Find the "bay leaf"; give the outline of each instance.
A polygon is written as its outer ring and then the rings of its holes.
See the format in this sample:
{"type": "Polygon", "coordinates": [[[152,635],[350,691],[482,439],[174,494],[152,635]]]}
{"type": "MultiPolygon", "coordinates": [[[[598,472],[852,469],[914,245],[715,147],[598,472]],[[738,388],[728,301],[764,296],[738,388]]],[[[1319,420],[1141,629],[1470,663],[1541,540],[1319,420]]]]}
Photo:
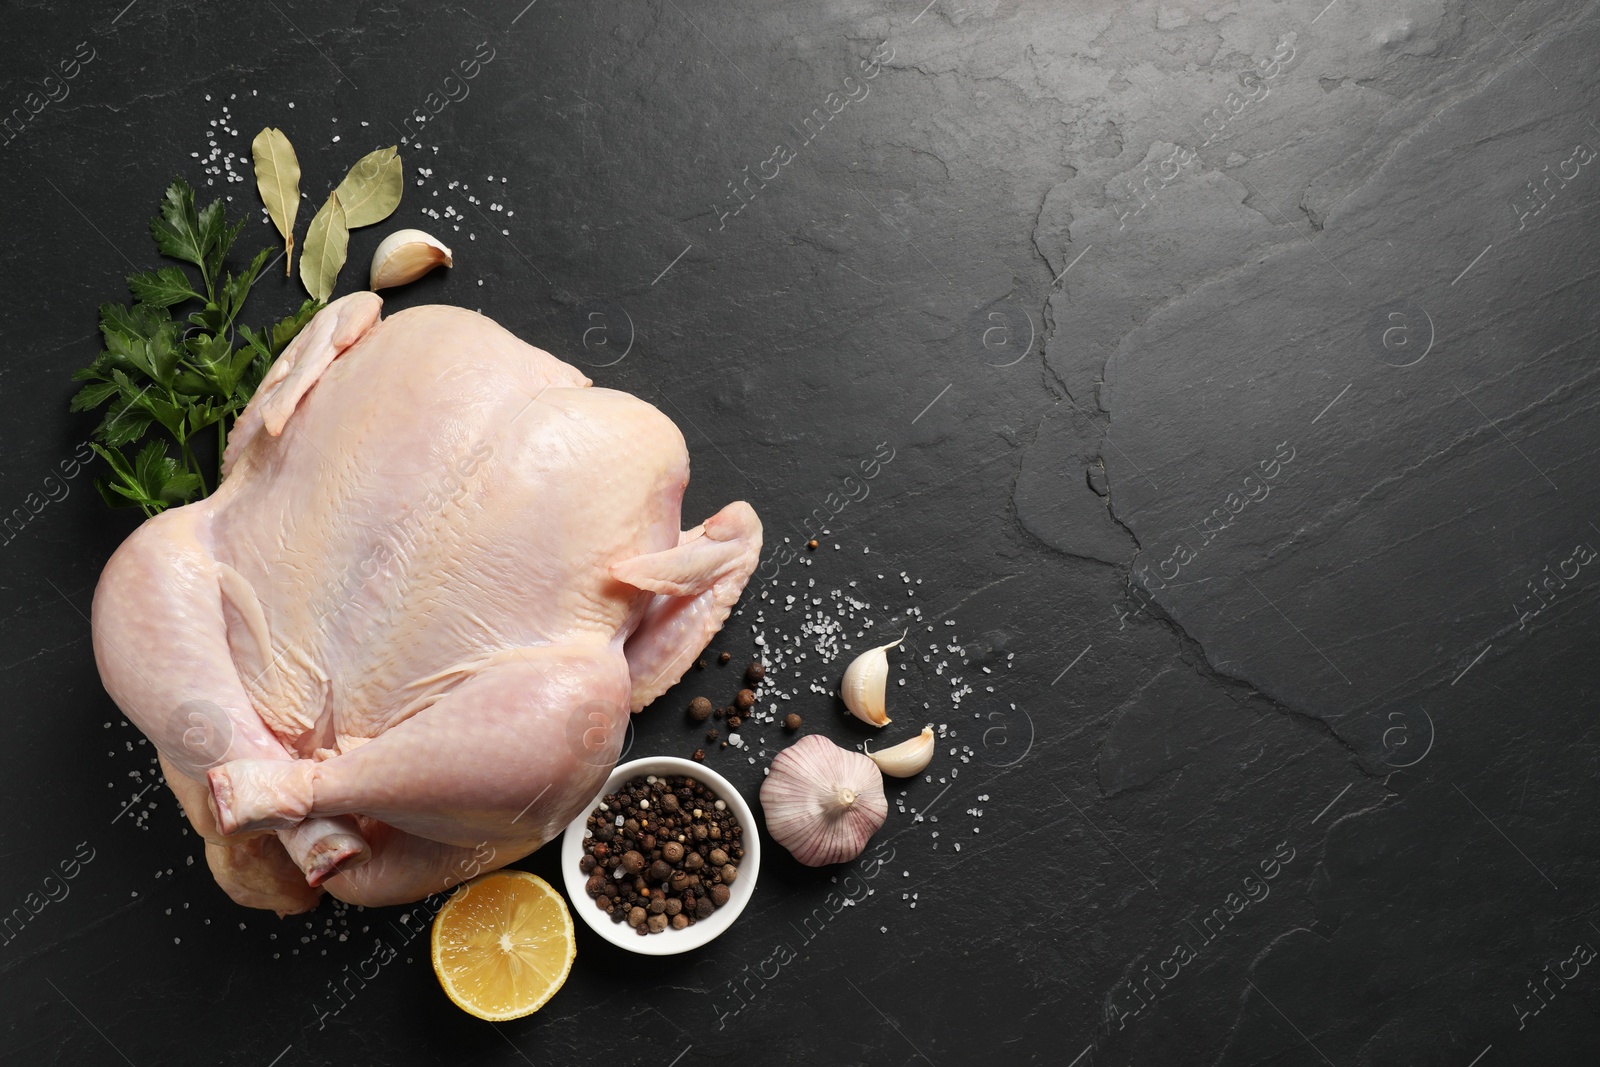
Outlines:
{"type": "Polygon", "coordinates": [[[252,140],[252,154],[259,192],[273,222],[285,241],[285,276],[290,278],[294,244],[294,225],[300,200],[299,183],[301,173],[297,158],[290,142],[280,129],[267,127],[252,140]]]}
{"type": "Polygon", "coordinates": [[[399,205],[403,187],[403,167],[395,145],[370,153],[358,160],[335,190],[343,207],[347,227],[352,229],[376,223],[388,217],[399,205]]]}
{"type": "Polygon", "coordinates": [[[308,228],[300,270],[301,279],[311,297],[325,303],[334,290],[339,272],[347,257],[348,229],[345,215],[337,190],[329,194],[326,202],[313,218],[308,228]]]}

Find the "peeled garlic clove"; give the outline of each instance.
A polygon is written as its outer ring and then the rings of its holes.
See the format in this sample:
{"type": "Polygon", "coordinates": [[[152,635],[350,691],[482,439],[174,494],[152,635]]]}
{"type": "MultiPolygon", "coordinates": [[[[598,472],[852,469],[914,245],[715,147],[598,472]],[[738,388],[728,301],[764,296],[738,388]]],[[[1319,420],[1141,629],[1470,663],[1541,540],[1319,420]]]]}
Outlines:
{"type": "Polygon", "coordinates": [[[418,229],[403,229],[387,235],[375,251],[370,270],[370,287],[374,290],[406,284],[419,278],[438,265],[453,266],[451,250],[432,236],[418,229]]]}
{"type": "Polygon", "coordinates": [[[891,722],[886,713],[886,687],[888,671],[887,649],[900,645],[905,637],[904,632],[901,639],[861,653],[848,667],[841,682],[841,696],[848,709],[859,719],[880,728],[891,722]]]}
{"type": "Polygon", "coordinates": [[[883,773],[895,777],[905,778],[917,775],[929,765],[934,752],[934,731],[926,726],[918,736],[877,752],[867,751],[866,755],[873,760],[883,773]]]}
{"type": "Polygon", "coordinates": [[[885,821],[888,809],[880,772],[872,761],[860,753],[842,748],[821,735],[812,734],[783,750],[774,758],[759,793],[769,836],[791,852],[802,865],[819,866],[852,860],[861,853],[870,837],[885,821]]]}

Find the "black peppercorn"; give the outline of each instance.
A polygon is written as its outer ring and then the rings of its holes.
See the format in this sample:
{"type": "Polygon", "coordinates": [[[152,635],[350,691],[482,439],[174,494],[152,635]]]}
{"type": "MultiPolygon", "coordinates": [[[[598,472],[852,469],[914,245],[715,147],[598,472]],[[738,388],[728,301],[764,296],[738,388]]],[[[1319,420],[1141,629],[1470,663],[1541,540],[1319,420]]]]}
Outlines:
{"type": "Polygon", "coordinates": [[[726,664],[731,661],[731,653],[724,651],[719,654],[718,659],[719,664],[726,664]]]}
{"type": "Polygon", "coordinates": [[[705,760],[706,756],[705,750],[701,748],[697,748],[692,755],[692,759],[698,762],[702,762],[705,760]]]}

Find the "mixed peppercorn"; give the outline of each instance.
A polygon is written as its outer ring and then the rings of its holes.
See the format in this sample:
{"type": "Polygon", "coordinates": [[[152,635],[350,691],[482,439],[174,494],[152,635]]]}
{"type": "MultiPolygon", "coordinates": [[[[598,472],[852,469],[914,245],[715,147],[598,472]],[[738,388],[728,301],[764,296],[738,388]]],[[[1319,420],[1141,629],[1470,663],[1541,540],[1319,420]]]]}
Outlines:
{"type": "MultiPolygon", "coordinates": [[[[765,676],[764,664],[754,660],[747,667],[744,674],[746,686],[738,690],[732,704],[717,707],[706,696],[697,696],[688,704],[687,713],[694,723],[703,724],[713,717],[724,721],[730,733],[739,729],[758,701],[757,689],[765,676]]],[[[705,736],[707,742],[715,743],[721,740],[721,747],[727,749],[729,742],[721,739],[720,731],[714,726],[709,728],[705,736]]],[[[798,730],[802,723],[800,716],[792,713],[784,717],[783,724],[790,731],[798,730]]],[[[706,748],[695,748],[691,758],[697,761],[705,761],[706,748]]],[[[733,658],[727,651],[717,654],[717,663],[726,665],[733,658]]],[[[697,665],[703,669],[706,664],[702,658],[697,665]]]]}
{"type": "Polygon", "coordinates": [[[580,869],[587,877],[586,892],[616,923],[627,922],[640,936],[686,927],[710,917],[728,901],[743,857],[742,831],[731,809],[705,784],[690,776],[637,776],[603,798],[588,818],[580,869]]]}

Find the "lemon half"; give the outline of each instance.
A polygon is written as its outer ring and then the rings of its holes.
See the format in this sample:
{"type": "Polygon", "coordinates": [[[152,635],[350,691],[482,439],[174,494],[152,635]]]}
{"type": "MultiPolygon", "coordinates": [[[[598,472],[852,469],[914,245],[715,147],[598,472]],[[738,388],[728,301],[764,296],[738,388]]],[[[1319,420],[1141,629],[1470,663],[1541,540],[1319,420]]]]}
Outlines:
{"type": "Polygon", "coordinates": [[[543,879],[520,870],[502,870],[482,875],[459,887],[437,914],[432,927],[431,952],[434,971],[447,995],[460,1009],[485,1020],[504,1021],[523,1017],[539,1010],[565,982],[575,957],[574,924],[563,897],[543,879]]]}

